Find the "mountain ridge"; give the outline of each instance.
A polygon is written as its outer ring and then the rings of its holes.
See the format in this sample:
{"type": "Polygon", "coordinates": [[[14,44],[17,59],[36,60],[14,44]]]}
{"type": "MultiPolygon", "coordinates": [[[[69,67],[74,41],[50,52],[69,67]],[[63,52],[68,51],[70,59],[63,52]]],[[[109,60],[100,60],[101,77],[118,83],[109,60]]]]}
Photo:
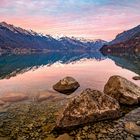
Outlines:
{"type": "Polygon", "coordinates": [[[25,52],[23,53],[29,52],[40,51],[44,50],[47,51],[51,50],[52,51],[56,50],[60,51],[65,50],[77,50],[75,51],[81,50],[85,51],[94,50],[100,49],[106,42],[107,44],[107,42],[103,40],[93,41],[85,40],[83,41],[75,38],[65,37],[67,38],[62,37],[58,39],[56,39],[53,37],[49,35],[46,35],[35,32],[31,30],[26,30],[19,27],[13,26],[15,25],[8,24],[5,22],[1,22],[0,25],[0,51],[7,52],[15,52],[13,53],[21,52],[25,52]]]}
{"type": "Polygon", "coordinates": [[[133,28],[123,32],[117,35],[115,39],[108,43],[108,45],[104,45],[100,50],[101,52],[105,54],[118,53],[139,53],[140,51],[140,25],[137,26],[133,28]]]}
{"type": "Polygon", "coordinates": [[[122,31],[124,32],[118,34],[115,38],[115,39],[108,43],[111,44],[109,45],[115,44],[126,41],[130,39],[139,32],[140,32],[140,25],[137,25],[137,26],[130,29],[126,31],[122,31]]]}

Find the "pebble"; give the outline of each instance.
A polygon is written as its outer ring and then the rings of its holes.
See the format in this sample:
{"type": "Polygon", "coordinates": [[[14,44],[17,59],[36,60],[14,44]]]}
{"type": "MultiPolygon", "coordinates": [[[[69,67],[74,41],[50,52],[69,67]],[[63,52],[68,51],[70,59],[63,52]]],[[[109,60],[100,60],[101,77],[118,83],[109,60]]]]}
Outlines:
{"type": "Polygon", "coordinates": [[[109,128],[108,131],[112,133],[116,130],[109,128]]]}
{"type": "Polygon", "coordinates": [[[63,134],[56,138],[56,140],[73,140],[73,138],[66,133],[63,134]]]}
{"type": "Polygon", "coordinates": [[[101,131],[100,129],[100,132],[105,134],[108,133],[106,129],[102,129],[101,131]]]}
{"type": "Polygon", "coordinates": [[[85,126],[83,129],[86,131],[88,131],[88,126],[85,126]]]}
{"type": "Polygon", "coordinates": [[[88,135],[88,138],[94,140],[96,140],[97,139],[95,134],[92,134],[92,133],[88,135]]]}
{"type": "Polygon", "coordinates": [[[136,124],[140,126],[140,121],[137,121],[136,124]]]}

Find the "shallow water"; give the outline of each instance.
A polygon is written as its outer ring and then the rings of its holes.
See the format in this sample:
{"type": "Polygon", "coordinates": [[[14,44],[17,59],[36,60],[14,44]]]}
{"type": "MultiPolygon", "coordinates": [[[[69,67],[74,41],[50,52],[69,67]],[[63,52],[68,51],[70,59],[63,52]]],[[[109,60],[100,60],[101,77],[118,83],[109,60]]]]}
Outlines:
{"type": "Polygon", "coordinates": [[[86,88],[91,88],[95,89],[102,90],[109,77],[113,75],[119,75],[124,77],[140,86],[140,81],[136,81],[132,80],[132,77],[140,73],[139,64],[139,59],[129,61],[130,57],[126,58],[121,56],[114,56],[104,57],[101,53],[97,52],[91,53],[62,53],[57,53],[40,54],[22,55],[8,55],[0,56],[0,96],[9,93],[16,93],[21,92],[28,95],[32,97],[41,92],[48,91],[53,91],[52,86],[54,84],[61,79],[66,76],[71,76],[75,78],[79,82],[81,86],[76,92],[77,93],[81,91],[86,88]]]}

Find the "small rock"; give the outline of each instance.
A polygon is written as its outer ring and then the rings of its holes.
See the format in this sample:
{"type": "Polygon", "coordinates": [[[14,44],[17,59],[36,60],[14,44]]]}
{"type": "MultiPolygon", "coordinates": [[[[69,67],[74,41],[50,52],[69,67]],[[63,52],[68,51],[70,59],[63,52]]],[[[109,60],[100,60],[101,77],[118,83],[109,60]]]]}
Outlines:
{"type": "Polygon", "coordinates": [[[101,129],[100,132],[104,134],[108,133],[106,129],[101,129]]]}
{"type": "Polygon", "coordinates": [[[79,84],[74,78],[70,77],[65,77],[65,78],[61,80],[53,86],[53,89],[61,93],[66,94],[70,94],[74,92],[80,85],[79,84]]]}
{"type": "Polygon", "coordinates": [[[127,136],[126,140],[135,140],[133,137],[129,136],[127,136]]]}
{"type": "Polygon", "coordinates": [[[104,135],[100,133],[99,133],[97,137],[99,138],[97,139],[103,138],[104,135]]]}
{"type": "Polygon", "coordinates": [[[134,76],[133,79],[136,80],[140,80],[140,76],[134,76]]]}
{"type": "Polygon", "coordinates": [[[90,134],[88,134],[88,138],[93,140],[97,140],[96,135],[92,133],[90,134]]]}
{"type": "Polygon", "coordinates": [[[139,87],[135,84],[122,77],[118,76],[114,76],[110,77],[107,83],[104,88],[104,93],[116,99],[119,103],[123,104],[130,105],[138,104],[140,100],[140,87],[139,87]]]}
{"type": "Polygon", "coordinates": [[[88,126],[84,126],[86,127],[82,128],[86,131],[88,130],[88,126]]]}
{"type": "Polygon", "coordinates": [[[127,114],[124,116],[126,117],[124,117],[127,122],[138,122],[139,124],[140,116],[140,107],[137,108],[133,110],[127,114]]]}
{"type": "Polygon", "coordinates": [[[109,128],[108,131],[112,133],[116,130],[109,128]]]}
{"type": "Polygon", "coordinates": [[[140,121],[137,121],[136,124],[140,126],[140,121]]]}
{"type": "Polygon", "coordinates": [[[119,117],[120,115],[120,108],[118,102],[114,99],[103,93],[99,91],[90,89],[86,89],[80,94],[72,98],[64,108],[64,110],[60,112],[60,114],[57,119],[57,126],[62,128],[74,126],[87,123],[90,122],[95,122],[108,119],[114,119],[119,117]]]}
{"type": "Polygon", "coordinates": [[[56,138],[56,140],[73,140],[72,136],[71,138],[66,132],[65,134],[63,134],[56,138]]]}
{"type": "Polygon", "coordinates": [[[131,134],[135,136],[140,136],[140,126],[136,125],[136,123],[134,122],[126,122],[125,125],[125,131],[126,131],[131,134]]]}

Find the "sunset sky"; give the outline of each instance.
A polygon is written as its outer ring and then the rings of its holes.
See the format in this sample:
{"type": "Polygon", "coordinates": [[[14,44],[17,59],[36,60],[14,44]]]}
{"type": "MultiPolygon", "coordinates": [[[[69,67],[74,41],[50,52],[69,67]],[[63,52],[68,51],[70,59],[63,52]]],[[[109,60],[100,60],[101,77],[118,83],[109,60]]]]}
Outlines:
{"type": "Polygon", "coordinates": [[[8,23],[16,25],[26,29],[32,29],[38,32],[54,35],[62,35],[79,37],[83,37],[91,39],[96,39],[100,38],[101,39],[110,40],[114,38],[117,34],[123,31],[138,25],[140,24],[140,0],[0,0],[0,21],[4,21],[8,23]]]}

